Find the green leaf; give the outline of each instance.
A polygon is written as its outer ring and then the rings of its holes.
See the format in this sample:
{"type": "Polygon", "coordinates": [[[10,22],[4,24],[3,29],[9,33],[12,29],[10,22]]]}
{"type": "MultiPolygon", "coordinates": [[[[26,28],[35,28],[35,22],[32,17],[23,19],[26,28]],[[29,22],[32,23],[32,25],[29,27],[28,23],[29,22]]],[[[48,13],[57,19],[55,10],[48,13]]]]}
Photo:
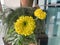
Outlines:
{"type": "Polygon", "coordinates": [[[12,34],[14,30],[15,29],[11,28],[8,30],[8,34],[12,34]]]}
{"type": "Polygon", "coordinates": [[[22,45],[21,41],[20,40],[16,41],[19,43],[16,44],[21,45],[22,45]]]}

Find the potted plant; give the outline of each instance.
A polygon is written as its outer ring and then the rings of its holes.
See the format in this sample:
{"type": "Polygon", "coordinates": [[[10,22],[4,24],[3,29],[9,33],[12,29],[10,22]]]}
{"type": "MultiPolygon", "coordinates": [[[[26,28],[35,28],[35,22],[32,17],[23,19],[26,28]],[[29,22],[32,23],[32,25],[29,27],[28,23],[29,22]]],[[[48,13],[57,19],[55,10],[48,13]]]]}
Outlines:
{"type": "Polygon", "coordinates": [[[39,8],[38,9],[32,8],[17,8],[17,9],[13,11],[9,14],[8,15],[6,18],[6,22],[8,31],[7,32],[4,38],[4,40],[5,44],[10,45],[36,45],[37,43],[37,42],[36,39],[37,41],[36,37],[36,33],[38,30],[38,33],[42,33],[39,31],[43,30],[42,27],[44,28],[43,25],[43,23],[46,17],[46,12],[39,8]]]}

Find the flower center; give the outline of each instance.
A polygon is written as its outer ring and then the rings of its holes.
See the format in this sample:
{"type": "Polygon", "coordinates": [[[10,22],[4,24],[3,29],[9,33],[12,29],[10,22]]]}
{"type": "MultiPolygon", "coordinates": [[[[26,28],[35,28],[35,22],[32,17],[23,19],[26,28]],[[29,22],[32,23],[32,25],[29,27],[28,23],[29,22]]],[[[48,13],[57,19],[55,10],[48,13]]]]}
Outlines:
{"type": "Polygon", "coordinates": [[[27,22],[25,20],[23,23],[23,26],[26,26],[27,24],[27,22]]]}

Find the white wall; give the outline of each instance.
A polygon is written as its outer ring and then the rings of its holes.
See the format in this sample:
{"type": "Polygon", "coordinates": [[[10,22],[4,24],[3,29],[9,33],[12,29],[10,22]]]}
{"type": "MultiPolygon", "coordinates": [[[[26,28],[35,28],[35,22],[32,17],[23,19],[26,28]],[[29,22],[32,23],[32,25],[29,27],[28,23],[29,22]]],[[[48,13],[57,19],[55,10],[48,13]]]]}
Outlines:
{"type": "Polygon", "coordinates": [[[44,3],[45,0],[39,0],[38,2],[40,3],[38,4],[41,9],[44,9],[44,6],[40,6],[45,4],[44,3]]]}
{"type": "Polygon", "coordinates": [[[10,8],[16,8],[20,6],[20,0],[4,0],[5,5],[10,8]]]}

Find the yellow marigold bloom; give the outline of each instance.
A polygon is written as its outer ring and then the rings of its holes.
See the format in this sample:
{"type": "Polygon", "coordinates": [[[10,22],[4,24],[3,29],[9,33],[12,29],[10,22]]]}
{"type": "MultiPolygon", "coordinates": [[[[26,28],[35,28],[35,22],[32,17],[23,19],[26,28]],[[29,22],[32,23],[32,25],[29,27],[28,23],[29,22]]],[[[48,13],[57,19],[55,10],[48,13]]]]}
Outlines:
{"type": "Polygon", "coordinates": [[[34,19],[30,16],[21,16],[21,18],[20,16],[18,20],[17,18],[17,20],[14,24],[14,26],[15,30],[18,34],[27,36],[32,34],[36,26],[35,23],[34,19]]]}
{"type": "Polygon", "coordinates": [[[38,9],[34,11],[34,15],[38,18],[42,20],[46,18],[46,11],[45,13],[42,9],[38,9]]]}

